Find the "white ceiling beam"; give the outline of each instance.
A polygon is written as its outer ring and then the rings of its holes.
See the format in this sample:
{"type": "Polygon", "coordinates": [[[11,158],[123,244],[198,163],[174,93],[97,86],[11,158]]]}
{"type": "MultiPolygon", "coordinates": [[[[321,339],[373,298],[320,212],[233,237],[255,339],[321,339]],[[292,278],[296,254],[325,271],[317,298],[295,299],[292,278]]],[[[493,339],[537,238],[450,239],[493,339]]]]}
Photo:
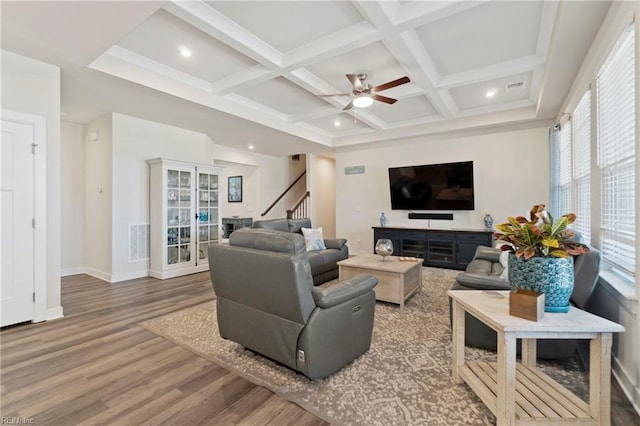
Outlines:
{"type": "Polygon", "coordinates": [[[248,68],[235,73],[227,77],[217,81],[211,85],[213,92],[219,95],[225,95],[238,90],[264,82],[279,76],[280,74],[261,65],[255,65],[254,67],[248,68]]]}
{"type": "Polygon", "coordinates": [[[268,68],[282,68],[282,54],[277,50],[202,1],[183,1],[171,0],[163,8],[181,19],[254,60],[268,68]]]}
{"type": "MultiPolygon", "coordinates": [[[[157,62],[146,57],[116,45],[114,45],[103,54],[100,58],[112,58],[153,73],[170,79],[182,84],[186,84],[196,89],[210,93],[212,92],[212,87],[210,83],[186,73],[177,70],[157,62]]],[[[92,69],[97,60],[88,65],[92,69]]]]}
{"type": "Polygon", "coordinates": [[[424,89],[425,95],[439,114],[446,118],[451,118],[456,115],[458,108],[455,102],[447,90],[443,90],[437,87],[440,77],[434,64],[415,32],[412,30],[404,32],[400,36],[401,42],[391,40],[389,48],[394,52],[394,56],[402,62],[409,73],[413,81],[424,89]]]}
{"type": "Polygon", "coordinates": [[[295,123],[311,121],[317,119],[331,116],[338,115],[343,112],[341,110],[334,106],[327,105],[319,108],[317,108],[310,112],[299,114],[291,115],[287,118],[290,123],[295,123]]]}
{"type": "Polygon", "coordinates": [[[557,0],[552,1],[546,1],[544,2],[539,30],[536,53],[538,56],[546,61],[551,43],[554,25],[558,15],[559,5],[557,0]]]}
{"type": "Polygon", "coordinates": [[[458,109],[449,92],[438,90],[435,84],[439,79],[439,75],[432,61],[421,42],[413,30],[406,31],[398,36],[392,21],[395,10],[382,2],[373,2],[362,0],[355,4],[360,11],[383,35],[382,41],[394,57],[407,72],[412,80],[424,89],[425,94],[438,113],[445,117],[452,117],[458,109]]]}
{"type": "Polygon", "coordinates": [[[461,0],[445,2],[419,1],[413,1],[398,8],[397,17],[393,22],[399,32],[419,27],[454,15],[479,6],[491,0],[477,0],[475,1],[461,0]]]}
{"type": "Polygon", "coordinates": [[[534,71],[544,67],[544,62],[543,58],[536,55],[531,55],[525,57],[490,65],[483,67],[444,76],[439,79],[437,86],[440,89],[448,89],[504,77],[511,75],[534,71]]]}
{"type": "Polygon", "coordinates": [[[288,52],[283,55],[283,63],[282,67],[285,71],[308,66],[315,63],[322,61],[370,44],[380,40],[382,36],[378,30],[368,22],[364,21],[337,32],[299,47],[288,52]]]}

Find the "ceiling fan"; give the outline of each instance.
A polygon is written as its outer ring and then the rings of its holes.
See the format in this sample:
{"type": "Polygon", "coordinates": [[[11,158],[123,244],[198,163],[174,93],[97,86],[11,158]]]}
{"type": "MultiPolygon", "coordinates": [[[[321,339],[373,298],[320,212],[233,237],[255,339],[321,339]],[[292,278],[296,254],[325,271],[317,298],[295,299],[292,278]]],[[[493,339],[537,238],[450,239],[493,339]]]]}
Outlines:
{"type": "Polygon", "coordinates": [[[397,99],[386,97],[376,93],[410,82],[409,77],[405,76],[395,80],[374,87],[370,84],[365,82],[367,74],[362,73],[358,74],[346,74],[353,87],[352,93],[345,93],[326,95],[317,95],[321,97],[342,96],[352,96],[355,98],[345,106],[342,110],[348,110],[355,106],[358,108],[365,108],[371,105],[374,100],[390,104],[397,102],[397,99]]]}

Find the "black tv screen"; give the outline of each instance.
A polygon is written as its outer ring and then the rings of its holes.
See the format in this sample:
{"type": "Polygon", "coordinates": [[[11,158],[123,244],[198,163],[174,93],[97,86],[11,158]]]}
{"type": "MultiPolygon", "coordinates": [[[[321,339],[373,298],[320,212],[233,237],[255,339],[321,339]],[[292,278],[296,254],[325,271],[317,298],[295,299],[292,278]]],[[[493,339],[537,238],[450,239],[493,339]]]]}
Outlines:
{"type": "Polygon", "coordinates": [[[474,210],[474,196],[473,161],[398,167],[389,168],[389,177],[391,201],[391,209],[396,210],[474,210]]]}

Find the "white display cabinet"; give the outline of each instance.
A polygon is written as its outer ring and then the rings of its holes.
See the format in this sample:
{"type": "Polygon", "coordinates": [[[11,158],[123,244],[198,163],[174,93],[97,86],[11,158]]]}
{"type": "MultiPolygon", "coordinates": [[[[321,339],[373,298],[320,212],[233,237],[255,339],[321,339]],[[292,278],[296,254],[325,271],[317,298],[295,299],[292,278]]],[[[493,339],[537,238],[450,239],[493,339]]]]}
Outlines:
{"type": "Polygon", "coordinates": [[[162,279],[208,270],[207,248],[211,244],[218,244],[221,237],[219,198],[219,175],[222,167],[180,162],[159,158],[148,161],[150,170],[150,276],[162,279]]]}

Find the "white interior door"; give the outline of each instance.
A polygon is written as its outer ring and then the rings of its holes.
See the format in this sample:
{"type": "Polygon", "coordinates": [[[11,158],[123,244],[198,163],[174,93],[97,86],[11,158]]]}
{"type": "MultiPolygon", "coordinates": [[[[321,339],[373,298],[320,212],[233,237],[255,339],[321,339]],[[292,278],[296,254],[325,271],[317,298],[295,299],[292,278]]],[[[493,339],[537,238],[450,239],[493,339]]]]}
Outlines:
{"type": "Polygon", "coordinates": [[[34,143],[34,125],[19,123],[2,119],[0,158],[1,170],[0,178],[1,196],[0,200],[1,222],[0,247],[1,269],[0,277],[1,326],[32,320],[34,317],[34,214],[34,156],[31,148],[34,143]]]}

